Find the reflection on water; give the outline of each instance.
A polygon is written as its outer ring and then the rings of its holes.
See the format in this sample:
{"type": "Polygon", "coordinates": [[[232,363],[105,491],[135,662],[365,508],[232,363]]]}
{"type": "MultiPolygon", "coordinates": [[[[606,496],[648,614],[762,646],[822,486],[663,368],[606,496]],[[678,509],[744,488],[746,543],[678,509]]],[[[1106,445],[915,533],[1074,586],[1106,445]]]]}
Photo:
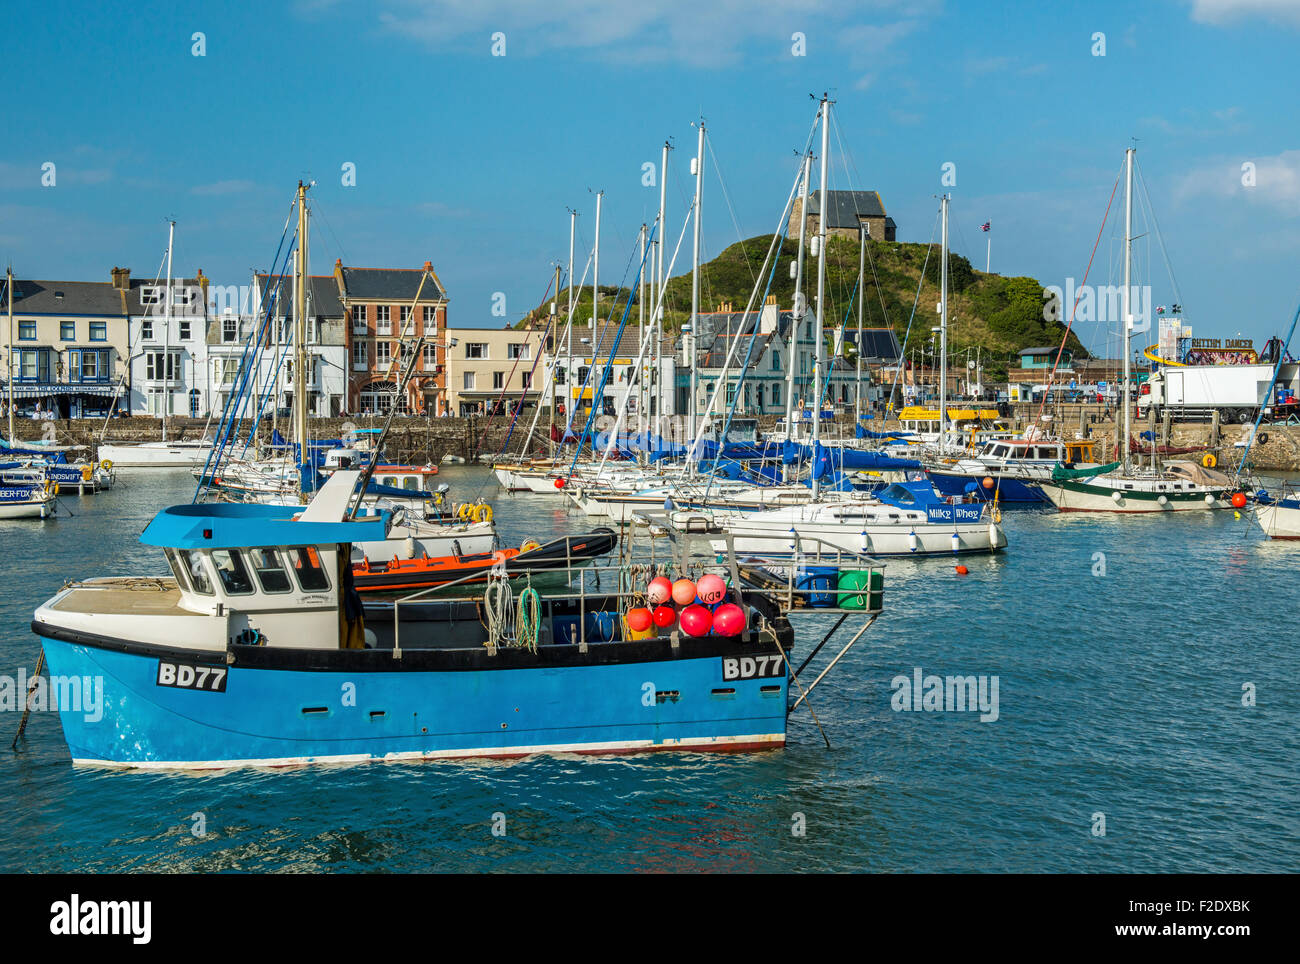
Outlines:
{"type": "MultiPolygon", "coordinates": [[[[192,774],[128,773],[71,767],[56,716],[34,717],[25,744],[0,765],[0,789],[9,802],[0,870],[76,871],[781,870],[960,871],[1260,871],[1300,869],[1299,765],[1294,734],[1300,661],[1295,645],[1300,544],[1269,542],[1250,521],[1225,512],[1125,518],[1008,511],[1009,552],[993,557],[964,557],[965,577],[947,560],[896,560],[887,564],[886,613],[810,698],[832,747],[828,751],[804,707],[791,717],[786,750],[746,755],[663,754],[615,758],[543,757],[514,761],[334,766],[192,774]],[[938,675],[998,675],[1001,718],[987,725],[968,713],[893,713],[890,680],[919,668],[938,675]],[[1092,837],[1091,814],[1107,813],[1108,835],[1092,837]],[[1244,683],[1254,684],[1258,705],[1242,706],[1244,683]],[[496,814],[504,818],[504,836],[492,835],[496,814]],[[1105,557],[1104,576],[1093,575],[1098,552],[1105,557]]],[[[5,675],[36,662],[30,612],[68,578],[166,569],[157,552],[135,541],[156,510],[193,493],[188,473],[122,470],[113,492],[63,500],[74,515],[43,523],[0,522],[9,573],[0,583],[0,640],[5,675]]],[[[454,466],[442,471],[455,499],[490,497],[505,545],[591,528],[593,522],[549,496],[501,495],[483,468],[454,466]]],[[[798,656],[820,640],[832,618],[817,616],[799,622],[798,656]]]]}

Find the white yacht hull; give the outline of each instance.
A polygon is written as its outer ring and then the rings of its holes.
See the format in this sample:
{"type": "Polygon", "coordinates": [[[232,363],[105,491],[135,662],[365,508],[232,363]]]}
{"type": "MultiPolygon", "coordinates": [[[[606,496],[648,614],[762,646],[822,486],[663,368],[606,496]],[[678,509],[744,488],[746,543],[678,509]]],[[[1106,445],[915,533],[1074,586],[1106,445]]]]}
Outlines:
{"type": "Polygon", "coordinates": [[[1256,510],[1257,518],[1266,535],[1273,539],[1300,540],[1300,502],[1287,500],[1269,505],[1259,505],[1256,510]]]}
{"type": "Polygon", "coordinates": [[[99,446],[98,457],[100,462],[109,461],[116,467],[200,467],[205,464],[212,450],[211,444],[199,444],[151,442],[136,444],[104,444],[99,446]]]}

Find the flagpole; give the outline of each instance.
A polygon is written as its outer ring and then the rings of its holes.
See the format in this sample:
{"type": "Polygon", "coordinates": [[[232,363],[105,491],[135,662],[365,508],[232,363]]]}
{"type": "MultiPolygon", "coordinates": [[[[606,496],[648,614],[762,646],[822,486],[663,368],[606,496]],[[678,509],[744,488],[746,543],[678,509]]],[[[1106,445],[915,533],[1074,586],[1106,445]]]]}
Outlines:
{"type": "Polygon", "coordinates": [[[986,274],[990,273],[991,257],[991,231],[988,231],[987,245],[986,260],[986,274]]]}

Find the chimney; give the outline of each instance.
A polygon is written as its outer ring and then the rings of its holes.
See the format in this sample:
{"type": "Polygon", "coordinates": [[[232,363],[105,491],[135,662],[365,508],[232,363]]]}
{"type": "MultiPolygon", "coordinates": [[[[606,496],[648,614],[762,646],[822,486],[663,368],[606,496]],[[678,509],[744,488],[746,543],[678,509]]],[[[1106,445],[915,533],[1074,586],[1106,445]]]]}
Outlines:
{"type": "Polygon", "coordinates": [[[124,268],[114,267],[111,272],[113,288],[122,291],[128,291],[130,287],[130,268],[124,268]]]}
{"type": "Polygon", "coordinates": [[[197,280],[201,289],[203,297],[202,299],[204,304],[206,305],[209,280],[203,273],[201,267],[197,269],[197,280]]]}

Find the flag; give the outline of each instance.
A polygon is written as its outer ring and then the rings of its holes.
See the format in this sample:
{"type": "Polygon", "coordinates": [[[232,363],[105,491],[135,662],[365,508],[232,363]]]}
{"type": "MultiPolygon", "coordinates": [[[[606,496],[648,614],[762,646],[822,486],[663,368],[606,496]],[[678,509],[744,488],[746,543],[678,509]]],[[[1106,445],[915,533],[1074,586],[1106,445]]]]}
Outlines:
{"type": "Polygon", "coordinates": [[[991,222],[985,222],[980,229],[984,232],[989,232],[991,229],[991,222]]]}

